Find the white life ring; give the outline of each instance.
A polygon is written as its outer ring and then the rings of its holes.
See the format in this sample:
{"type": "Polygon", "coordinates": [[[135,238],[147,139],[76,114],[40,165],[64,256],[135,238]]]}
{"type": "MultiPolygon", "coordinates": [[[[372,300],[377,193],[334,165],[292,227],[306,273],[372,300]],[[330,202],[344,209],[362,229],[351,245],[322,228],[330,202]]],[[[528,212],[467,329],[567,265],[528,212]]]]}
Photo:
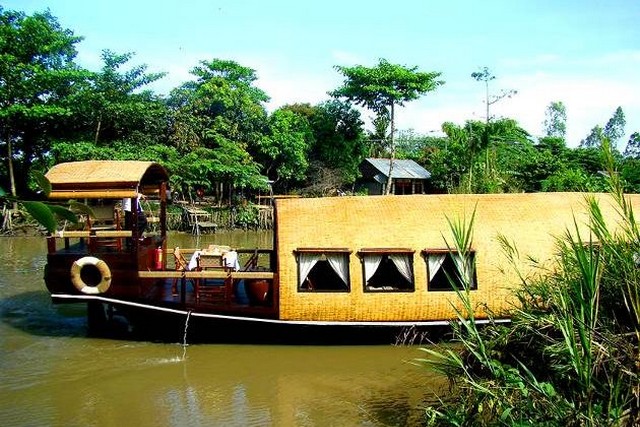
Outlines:
{"type": "Polygon", "coordinates": [[[81,292],[85,294],[100,294],[104,293],[109,289],[111,282],[111,272],[106,262],[95,257],[88,256],[79,259],[74,262],[71,268],[70,274],[73,285],[81,292]],[[100,282],[96,285],[91,285],[84,282],[81,276],[82,268],[89,265],[96,267],[100,274],[100,282]]]}

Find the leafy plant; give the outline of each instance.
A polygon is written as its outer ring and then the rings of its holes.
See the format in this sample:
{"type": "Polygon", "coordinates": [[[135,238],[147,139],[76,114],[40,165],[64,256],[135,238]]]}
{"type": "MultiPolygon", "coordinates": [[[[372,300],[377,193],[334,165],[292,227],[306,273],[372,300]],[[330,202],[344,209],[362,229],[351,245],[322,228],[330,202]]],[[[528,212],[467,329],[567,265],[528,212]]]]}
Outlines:
{"type": "MultiPolygon", "coordinates": [[[[88,214],[92,214],[91,210],[88,206],[74,201],[70,201],[67,206],[47,202],[22,200],[9,195],[0,187],[0,199],[17,203],[23,206],[27,213],[50,233],[56,232],[59,221],[67,221],[75,224],[78,223],[78,218],[75,212],[80,212],[88,214]]],[[[33,177],[47,197],[51,191],[51,185],[44,175],[40,173],[34,172],[33,177]]]]}
{"type": "MultiPolygon", "coordinates": [[[[578,230],[577,224],[558,239],[557,265],[551,270],[530,259],[538,268],[537,273],[527,276],[516,270],[523,287],[516,292],[520,304],[510,312],[512,323],[508,328],[491,322],[481,330],[474,320],[474,309],[467,288],[458,290],[457,321],[452,324],[455,339],[461,348],[441,347],[422,349],[429,356],[418,361],[449,378],[453,391],[441,404],[427,409],[426,420],[429,425],[484,426],[494,425],[603,426],[634,426],[640,423],[640,375],[638,371],[640,328],[640,274],[637,269],[640,246],[639,227],[630,204],[622,192],[622,182],[613,169],[613,158],[606,139],[603,146],[611,193],[618,212],[618,227],[614,229],[604,217],[598,202],[592,197],[586,198],[591,236],[587,240],[578,230]]],[[[473,223],[455,222],[450,223],[457,251],[467,247],[473,223]]],[[[521,255],[514,244],[501,235],[499,239],[507,258],[515,266],[521,255]]]]}
{"type": "Polygon", "coordinates": [[[259,214],[258,207],[253,204],[249,203],[247,204],[240,205],[235,208],[235,222],[236,226],[246,229],[249,228],[254,228],[258,226],[259,220],[259,214]]]}

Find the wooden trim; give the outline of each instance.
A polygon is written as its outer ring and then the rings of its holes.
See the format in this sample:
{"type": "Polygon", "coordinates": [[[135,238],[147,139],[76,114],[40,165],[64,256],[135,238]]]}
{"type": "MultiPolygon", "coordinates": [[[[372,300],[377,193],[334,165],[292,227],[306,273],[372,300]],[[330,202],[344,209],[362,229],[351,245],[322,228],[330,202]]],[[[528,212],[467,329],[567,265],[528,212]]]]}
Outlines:
{"type": "Polygon", "coordinates": [[[95,231],[95,236],[98,237],[132,237],[132,231],[130,230],[98,230],[100,231],[95,231]]]}
{"type": "MultiPolygon", "coordinates": [[[[238,248],[234,250],[238,253],[249,254],[257,253],[262,254],[270,254],[275,252],[271,249],[248,249],[238,248]]],[[[207,248],[187,248],[179,247],[180,252],[184,254],[185,253],[190,254],[188,253],[193,253],[196,251],[202,251],[207,248]]],[[[165,252],[168,254],[173,254],[176,248],[168,248],[165,252]]]]}
{"type": "Polygon", "coordinates": [[[357,251],[358,254],[391,254],[396,253],[411,254],[415,253],[415,250],[408,248],[363,248],[357,251]]]}
{"type": "Polygon", "coordinates": [[[349,253],[353,252],[350,249],[346,248],[324,248],[312,247],[306,248],[296,248],[293,253],[316,253],[320,252],[325,253],[349,253]]]}
{"type": "Polygon", "coordinates": [[[208,271],[204,271],[187,271],[183,272],[179,271],[138,271],[139,277],[148,279],[151,278],[155,279],[170,278],[180,278],[184,277],[188,279],[224,279],[228,278],[237,279],[262,279],[273,280],[276,274],[272,272],[234,272],[216,271],[212,270],[208,271]]]}
{"type": "Polygon", "coordinates": [[[109,199],[134,198],[138,196],[135,190],[94,190],[96,191],[86,190],[79,191],[73,190],[54,190],[47,196],[51,199],[98,199],[96,198],[109,199]]]}
{"type": "Polygon", "coordinates": [[[50,237],[61,238],[86,238],[90,237],[90,231],[88,230],[68,231],[64,230],[55,233],[50,235],[50,237]]]}

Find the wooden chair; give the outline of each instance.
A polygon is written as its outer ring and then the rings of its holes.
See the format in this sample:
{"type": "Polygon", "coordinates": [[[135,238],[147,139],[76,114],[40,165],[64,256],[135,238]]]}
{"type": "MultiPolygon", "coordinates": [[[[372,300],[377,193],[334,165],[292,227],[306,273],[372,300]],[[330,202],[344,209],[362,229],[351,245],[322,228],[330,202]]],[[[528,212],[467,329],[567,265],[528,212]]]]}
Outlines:
{"type": "MultiPolygon", "coordinates": [[[[196,282],[196,301],[203,301],[220,304],[226,302],[226,295],[228,279],[224,279],[222,284],[219,283],[220,278],[214,280],[218,283],[213,284],[207,284],[207,279],[198,279],[196,282]]],[[[198,259],[197,270],[200,271],[228,271],[224,264],[223,256],[218,254],[214,255],[201,253],[198,259]]]]}
{"type": "Polygon", "coordinates": [[[219,269],[224,270],[223,255],[218,255],[201,253],[198,259],[198,270],[213,269],[219,269]]]}
{"type": "MultiPolygon", "coordinates": [[[[184,272],[188,271],[188,263],[181,251],[179,247],[176,247],[173,252],[174,258],[175,267],[175,271],[184,272]]],[[[178,283],[179,278],[174,278],[172,285],[172,296],[178,296],[177,281],[178,283]]]]}
{"type": "Polygon", "coordinates": [[[103,249],[110,250],[122,251],[123,245],[123,240],[124,236],[119,233],[113,233],[113,231],[121,231],[120,220],[120,215],[119,210],[112,205],[106,205],[104,206],[97,206],[91,207],[94,213],[93,217],[89,216],[87,219],[87,226],[95,236],[92,250],[99,250],[103,249]]]}

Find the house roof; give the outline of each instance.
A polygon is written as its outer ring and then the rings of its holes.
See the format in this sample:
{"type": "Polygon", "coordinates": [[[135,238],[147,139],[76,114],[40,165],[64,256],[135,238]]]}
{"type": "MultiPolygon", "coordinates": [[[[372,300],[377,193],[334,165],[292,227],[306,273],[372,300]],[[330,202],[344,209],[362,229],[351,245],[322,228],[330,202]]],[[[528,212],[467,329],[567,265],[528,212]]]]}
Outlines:
{"type": "MultiPolygon", "coordinates": [[[[393,163],[392,178],[395,179],[428,179],[431,177],[431,173],[425,169],[413,160],[408,160],[394,159],[393,163]]],[[[369,162],[373,167],[379,171],[382,176],[376,175],[376,179],[380,178],[385,182],[389,171],[389,158],[366,158],[365,161],[369,162]]]]}
{"type": "Polygon", "coordinates": [[[156,186],[155,191],[157,191],[157,184],[168,179],[167,171],[160,165],[154,162],[138,161],[82,161],[61,163],[51,168],[45,175],[51,185],[50,198],[109,198],[136,197],[138,192],[145,192],[144,186],[156,186]]]}

